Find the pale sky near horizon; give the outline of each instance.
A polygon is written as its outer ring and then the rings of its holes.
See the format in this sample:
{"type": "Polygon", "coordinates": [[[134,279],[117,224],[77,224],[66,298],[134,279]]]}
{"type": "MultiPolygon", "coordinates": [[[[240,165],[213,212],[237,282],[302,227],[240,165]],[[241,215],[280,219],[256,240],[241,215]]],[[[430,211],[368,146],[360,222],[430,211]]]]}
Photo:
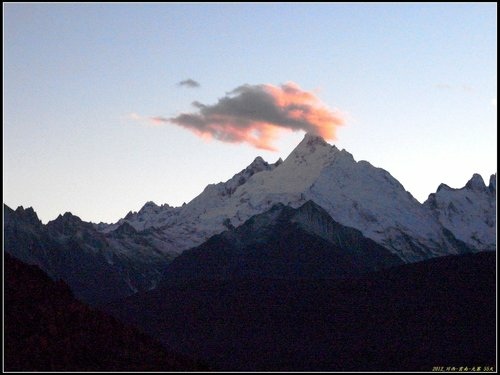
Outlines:
{"type": "Polygon", "coordinates": [[[193,101],[210,106],[241,85],[280,85],[293,81],[304,91],[313,92],[324,104],[345,114],[346,122],[336,130],[337,139],[329,142],[352,153],[355,160],[365,160],[390,172],[421,203],[443,182],[454,188],[463,187],[475,172],[481,174],[486,183],[497,168],[497,28],[496,3],[386,4],[261,3],[217,4],[68,3],[64,4],[4,3],[3,200],[11,208],[32,206],[44,223],[68,211],[90,222],[115,222],[129,211],[138,211],[147,201],[178,206],[200,194],[207,184],[225,181],[260,155],[270,163],[287,156],[304,136],[304,130],[286,133],[276,141],[277,152],[256,148],[246,143],[228,143],[200,138],[188,129],[169,123],[156,124],[145,119],[153,117],[168,118],[195,111],[193,101]]]}

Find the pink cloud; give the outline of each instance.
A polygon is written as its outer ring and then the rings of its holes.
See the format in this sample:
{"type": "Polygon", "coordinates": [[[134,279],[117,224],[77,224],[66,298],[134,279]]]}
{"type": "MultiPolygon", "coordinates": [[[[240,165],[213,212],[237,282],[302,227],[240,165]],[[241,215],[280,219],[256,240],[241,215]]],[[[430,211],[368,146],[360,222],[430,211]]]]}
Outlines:
{"type": "Polygon", "coordinates": [[[295,83],[289,82],[279,86],[267,84],[255,85],[243,85],[235,89],[212,105],[207,105],[197,102],[192,103],[197,110],[191,113],[184,113],[172,118],[166,118],[158,116],[149,119],[157,124],[164,123],[174,124],[185,128],[204,138],[211,138],[230,143],[247,143],[257,148],[269,150],[276,150],[274,143],[283,131],[297,131],[301,130],[321,136],[326,139],[335,139],[336,128],[344,123],[344,117],[339,111],[333,110],[324,104],[313,92],[303,90],[295,83]]]}

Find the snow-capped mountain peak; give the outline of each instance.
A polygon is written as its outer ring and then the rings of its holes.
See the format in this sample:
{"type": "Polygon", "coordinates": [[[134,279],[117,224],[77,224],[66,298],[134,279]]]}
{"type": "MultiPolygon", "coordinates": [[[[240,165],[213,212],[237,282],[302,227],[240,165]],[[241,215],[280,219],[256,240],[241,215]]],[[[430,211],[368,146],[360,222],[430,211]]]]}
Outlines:
{"type": "MultiPolygon", "coordinates": [[[[388,172],[365,161],[356,161],[350,153],[326,142],[321,136],[307,134],[285,160],[270,164],[261,157],[257,157],[246,167],[227,181],[208,185],[201,194],[185,205],[175,208],[166,205],[158,206],[150,201],[137,213],[130,214],[106,231],[114,230],[125,221],[139,231],[152,227],[160,229],[165,242],[165,251],[177,253],[200,244],[213,235],[220,233],[230,227],[237,227],[251,217],[266,211],[277,204],[298,208],[310,199],[324,209],[335,221],[361,231],[363,235],[381,244],[405,261],[416,261],[430,257],[463,251],[444,233],[442,224],[429,207],[422,205],[388,172]]],[[[468,184],[468,189],[478,192],[487,190],[481,177],[477,174],[468,184]]],[[[455,190],[441,184],[439,191],[450,191],[455,190]]],[[[490,186],[496,186],[496,177],[490,180],[490,186]]]]}
{"type": "Polygon", "coordinates": [[[279,203],[296,208],[303,204],[308,200],[312,200],[324,208],[336,221],[362,231],[364,235],[382,244],[406,261],[412,261],[451,251],[440,225],[430,212],[411,196],[398,181],[383,169],[374,167],[366,161],[356,162],[350,153],[327,143],[320,137],[308,134],[304,138],[279,167],[270,168],[251,175],[234,186],[231,181],[208,187],[202,194],[189,203],[180,215],[180,222],[184,222],[184,228],[200,243],[211,235],[222,232],[226,227],[223,223],[229,220],[230,224],[237,227],[250,217],[268,210],[274,205],[279,203]],[[227,185],[235,187],[230,194],[222,194],[227,185]],[[408,236],[415,240],[409,244],[408,236]]]}
{"type": "Polygon", "coordinates": [[[326,154],[338,151],[336,147],[329,144],[325,141],[322,137],[308,133],[306,133],[303,139],[295,148],[285,160],[285,162],[289,162],[293,160],[297,161],[303,160],[312,155],[326,154]]]}
{"type": "Polygon", "coordinates": [[[304,136],[303,140],[299,143],[298,147],[300,147],[304,145],[306,145],[310,147],[318,146],[322,146],[331,147],[331,145],[326,142],[325,139],[318,135],[316,135],[312,133],[306,133],[304,136]]]}

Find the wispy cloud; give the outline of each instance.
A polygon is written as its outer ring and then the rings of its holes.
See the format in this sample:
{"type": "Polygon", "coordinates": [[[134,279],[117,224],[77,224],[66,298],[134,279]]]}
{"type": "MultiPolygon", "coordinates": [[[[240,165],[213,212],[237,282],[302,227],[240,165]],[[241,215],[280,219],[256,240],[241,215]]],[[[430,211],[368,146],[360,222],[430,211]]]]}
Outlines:
{"type": "Polygon", "coordinates": [[[181,86],[182,86],[190,88],[197,88],[201,86],[200,83],[192,79],[188,79],[181,81],[176,85],[181,86]]]}
{"type": "Polygon", "coordinates": [[[301,130],[322,136],[326,139],[335,139],[336,128],[344,123],[343,115],[339,111],[328,108],[314,93],[303,90],[295,83],[289,82],[279,86],[267,84],[253,85],[242,85],[220,98],[216,104],[206,105],[199,102],[192,102],[197,111],[190,113],[183,113],[175,117],[167,118],[159,116],[151,118],[153,122],[174,124],[189,129],[199,136],[205,138],[213,138],[223,142],[236,143],[247,143],[257,148],[275,151],[274,142],[283,130],[296,131],[301,130]]]}
{"type": "Polygon", "coordinates": [[[474,88],[470,85],[466,84],[458,85],[453,85],[446,83],[440,83],[435,85],[435,88],[442,90],[459,90],[463,91],[470,92],[474,91],[474,88]]]}
{"type": "Polygon", "coordinates": [[[140,121],[144,119],[143,117],[134,112],[132,112],[125,116],[126,119],[137,121],[140,121]]]}
{"type": "Polygon", "coordinates": [[[124,115],[124,119],[129,120],[136,122],[139,122],[146,126],[160,126],[165,124],[165,123],[168,119],[165,118],[160,116],[155,117],[151,117],[140,115],[134,112],[124,115]]]}

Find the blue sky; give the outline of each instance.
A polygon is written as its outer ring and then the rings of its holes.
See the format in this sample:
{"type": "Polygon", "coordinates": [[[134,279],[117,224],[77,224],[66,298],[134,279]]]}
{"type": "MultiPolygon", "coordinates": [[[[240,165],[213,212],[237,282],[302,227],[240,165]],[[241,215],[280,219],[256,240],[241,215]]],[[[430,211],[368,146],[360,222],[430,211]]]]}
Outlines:
{"type": "Polygon", "coordinates": [[[203,140],[185,128],[169,124],[154,126],[147,121],[136,121],[131,114],[145,118],[153,116],[171,117],[193,110],[193,100],[210,105],[240,85],[279,84],[293,81],[306,91],[314,91],[323,103],[346,114],[346,124],[338,129],[336,145],[351,152],[356,160],[365,160],[389,171],[421,202],[443,182],[459,188],[477,171],[487,181],[496,170],[497,72],[496,4],[291,4],[10,4],[4,4],[4,109],[3,114],[4,202],[13,208],[33,206],[44,223],[69,210],[85,220],[113,222],[149,201],[176,206],[193,199],[207,184],[224,181],[248,165],[258,154],[270,162],[286,157],[303,137],[304,131],[287,133],[277,141],[278,153],[243,145],[203,140]],[[179,87],[178,82],[190,78],[200,83],[200,88],[179,87]]]}

